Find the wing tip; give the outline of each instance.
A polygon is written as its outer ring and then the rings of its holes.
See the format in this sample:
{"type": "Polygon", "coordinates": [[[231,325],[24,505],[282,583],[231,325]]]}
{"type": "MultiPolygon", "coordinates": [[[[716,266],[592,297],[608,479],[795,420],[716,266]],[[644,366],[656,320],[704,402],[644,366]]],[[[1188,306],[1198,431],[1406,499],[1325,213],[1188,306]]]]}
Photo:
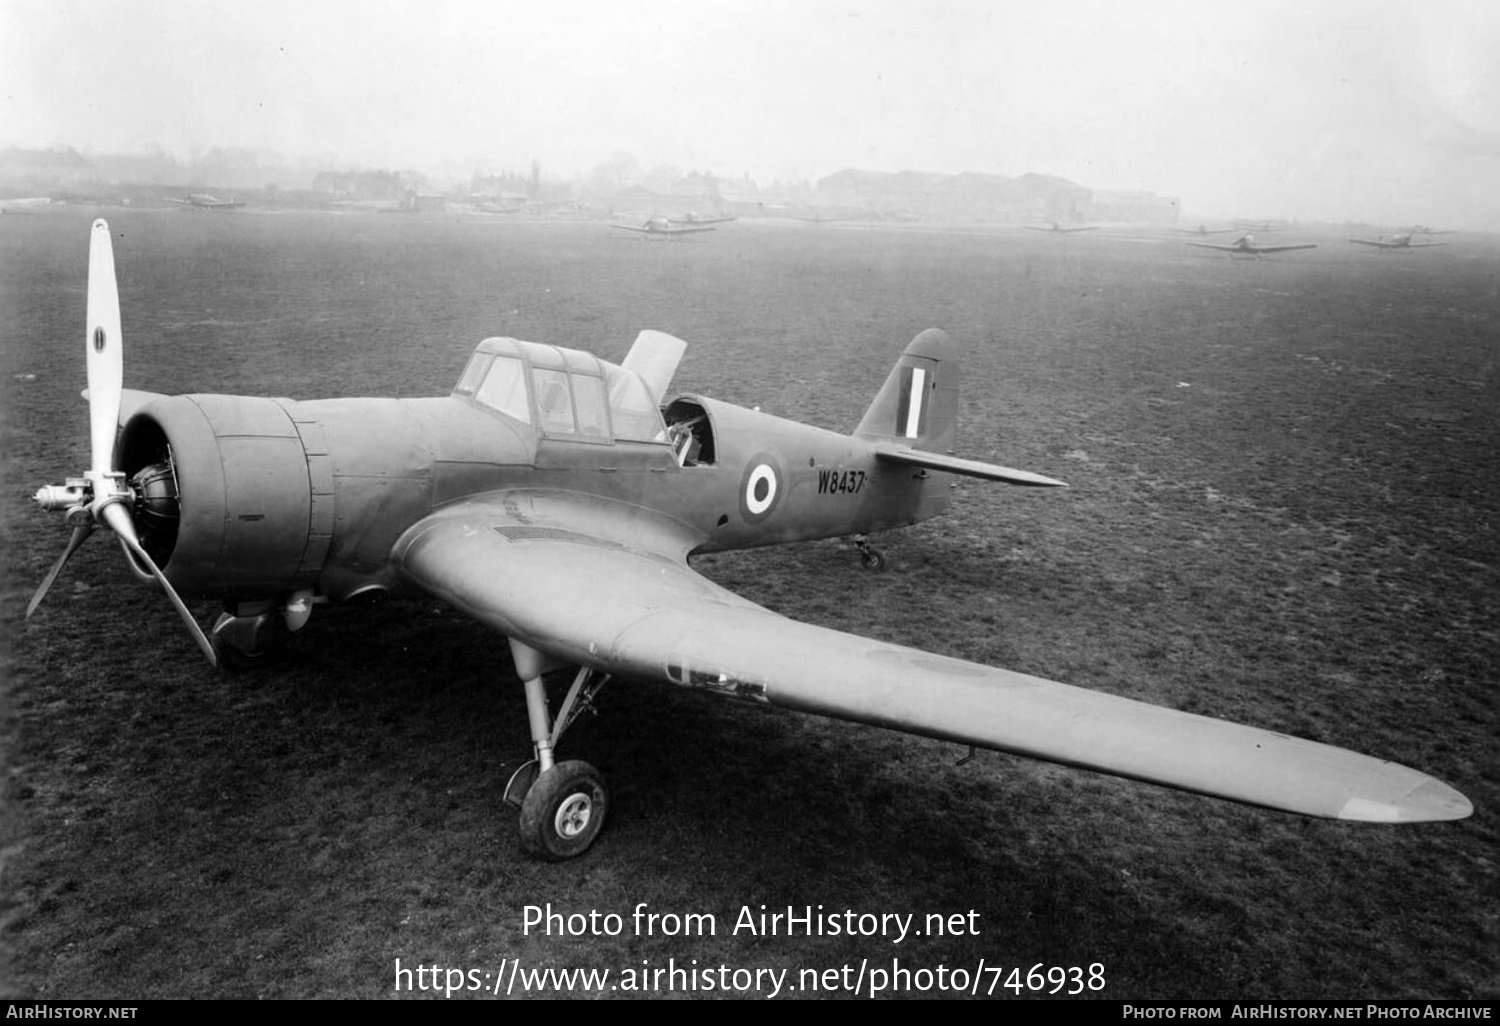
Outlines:
{"type": "Polygon", "coordinates": [[[1353,821],[1395,823],[1456,821],[1467,818],[1473,814],[1473,805],[1467,797],[1448,785],[1429,777],[1394,801],[1357,795],[1348,799],[1338,814],[1337,819],[1353,821]]]}

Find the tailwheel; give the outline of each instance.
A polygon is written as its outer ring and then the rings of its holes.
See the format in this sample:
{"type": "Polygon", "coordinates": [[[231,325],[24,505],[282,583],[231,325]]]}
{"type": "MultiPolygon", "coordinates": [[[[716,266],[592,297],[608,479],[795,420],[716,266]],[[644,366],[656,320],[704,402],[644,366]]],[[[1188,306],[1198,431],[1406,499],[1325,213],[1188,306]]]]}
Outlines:
{"type": "Polygon", "coordinates": [[[567,761],[556,764],[538,776],[524,797],[519,822],[522,848],[528,853],[550,861],[560,861],[580,855],[590,847],[603,825],[608,805],[608,796],[602,777],[594,767],[583,761],[567,761]]]}
{"type": "Polygon", "coordinates": [[[870,546],[865,536],[857,535],[854,539],[854,544],[860,555],[861,566],[865,569],[875,572],[883,570],[886,565],[885,557],[880,551],[870,546]]]}

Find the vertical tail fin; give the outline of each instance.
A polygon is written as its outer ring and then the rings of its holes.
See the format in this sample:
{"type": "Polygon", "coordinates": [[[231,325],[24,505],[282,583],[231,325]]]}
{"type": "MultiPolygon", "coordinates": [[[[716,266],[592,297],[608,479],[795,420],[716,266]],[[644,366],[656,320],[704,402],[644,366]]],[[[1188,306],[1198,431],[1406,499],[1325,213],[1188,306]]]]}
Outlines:
{"type": "Polygon", "coordinates": [[[871,439],[892,439],[917,450],[948,451],[955,447],[959,374],[958,347],[945,332],[934,328],[919,333],[903,352],[854,433],[856,437],[871,439]]]}

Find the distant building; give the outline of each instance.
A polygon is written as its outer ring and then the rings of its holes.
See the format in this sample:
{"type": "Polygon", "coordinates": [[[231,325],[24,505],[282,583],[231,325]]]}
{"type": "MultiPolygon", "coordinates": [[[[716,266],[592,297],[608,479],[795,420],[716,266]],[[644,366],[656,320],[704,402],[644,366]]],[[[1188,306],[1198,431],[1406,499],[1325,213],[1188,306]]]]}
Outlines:
{"type": "Polygon", "coordinates": [[[746,174],[737,179],[720,179],[718,184],[721,208],[725,213],[736,216],[755,216],[764,212],[764,203],[759,187],[755,181],[746,174]]]}
{"type": "Polygon", "coordinates": [[[334,201],[400,201],[416,190],[406,176],[391,171],[348,171],[344,172],[322,171],[315,176],[312,183],[312,190],[334,201]]]}
{"type": "Polygon", "coordinates": [[[1060,177],[1029,173],[1013,179],[1004,176],[972,172],[950,175],[913,171],[891,173],[846,168],[817,182],[816,202],[820,207],[857,211],[876,219],[1003,222],[1034,220],[1077,221],[1087,217],[1092,191],[1060,177]]]}
{"type": "Polygon", "coordinates": [[[1061,177],[1028,172],[1010,182],[1007,188],[1017,220],[1046,220],[1064,224],[1085,220],[1090,216],[1089,209],[1093,191],[1061,177]]]}
{"type": "Polygon", "coordinates": [[[92,162],[71,148],[48,150],[34,150],[12,147],[0,151],[0,196],[40,196],[88,189],[95,185],[98,174],[92,162]]]}
{"type": "Polygon", "coordinates": [[[1143,191],[1129,191],[1095,190],[1089,215],[1093,220],[1142,223],[1173,224],[1178,221],[1180,214],[1180,200],[1176,197],[1166,197],[1143,191]]]}

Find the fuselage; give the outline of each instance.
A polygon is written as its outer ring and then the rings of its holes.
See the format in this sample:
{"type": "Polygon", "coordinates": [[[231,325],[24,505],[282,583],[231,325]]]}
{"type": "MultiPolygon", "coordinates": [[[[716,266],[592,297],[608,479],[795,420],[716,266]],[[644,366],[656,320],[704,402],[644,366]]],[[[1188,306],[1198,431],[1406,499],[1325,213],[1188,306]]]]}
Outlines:
{"type": "Polygon", "coordinates": [[[347,398],[309,401],[217,395],[159,397],[134,413],[121,436],[117,463],[128,476],[169,481],[152,487],[173,492],[156,518],[141,514],[143,542],[180,593],[235,605],[309,589],[336,602],[368,590],[397,590],[403,585],[390,556],[401,534],[430,513],[470,500],[515,505],[540,522],[593,531],[628,545],[682,555],[868,532],[911,524],[941,512],[951,494],[946,474],[879,463],[870,442],[699,396],[680,396],[659,409],[627,408],[605,390],[632,384],[618,368],[569,351],[480,354],[515,363],[517,395],[497,400],[480,381],[447,397],[420,399],[347,398]],[[575,411],[565,423],[549,410],[548,387],[572,396],[575,411]],[[590,393],[600,401],[586,414],[590,393]]]}

